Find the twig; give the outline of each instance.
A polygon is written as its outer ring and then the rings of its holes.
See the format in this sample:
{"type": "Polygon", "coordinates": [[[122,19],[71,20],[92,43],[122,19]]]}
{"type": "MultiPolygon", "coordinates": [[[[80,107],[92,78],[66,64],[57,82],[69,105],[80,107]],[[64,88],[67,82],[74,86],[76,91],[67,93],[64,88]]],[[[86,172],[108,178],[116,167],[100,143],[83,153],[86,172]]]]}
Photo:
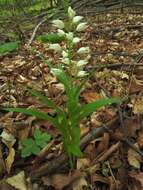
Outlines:
{"type": "Polygon", "coordinates": [[[44,19],[42,20],[38,23],[34,29],[34,30],[30,39],[28,43],[28,45],[29,47],[35,38],[36,34],[36,33],[39,28],[47,19],[44,19]]]}

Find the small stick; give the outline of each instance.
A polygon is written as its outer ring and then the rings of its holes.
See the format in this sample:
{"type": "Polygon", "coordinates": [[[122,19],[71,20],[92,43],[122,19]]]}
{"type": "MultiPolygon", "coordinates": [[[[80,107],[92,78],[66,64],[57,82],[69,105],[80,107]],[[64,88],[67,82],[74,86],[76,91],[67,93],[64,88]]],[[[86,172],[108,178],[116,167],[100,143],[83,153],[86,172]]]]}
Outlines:
{"type": "Polygon", "coordinates": [[[28,43],[28,47],[29,47],[35,38],[36,34],[36,33],[39,28],[46,20],[47,19],[44,19],[40,21],[36,26],[34,30],[30,39],[28,43]]]}

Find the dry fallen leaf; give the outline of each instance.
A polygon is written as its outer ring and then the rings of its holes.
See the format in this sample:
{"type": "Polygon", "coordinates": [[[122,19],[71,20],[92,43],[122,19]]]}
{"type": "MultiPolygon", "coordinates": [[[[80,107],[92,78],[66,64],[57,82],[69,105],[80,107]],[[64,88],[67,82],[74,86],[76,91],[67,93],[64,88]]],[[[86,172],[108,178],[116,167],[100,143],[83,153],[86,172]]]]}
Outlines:
{"type": "Polygon", "coordinates": [[[73,186],[73,190],[83,190],[83,187],[87,187],[88,185],[86,180],[85,177],[82,177],[78,179],[73,183],[72,188],[73,186]]]}
{"type": "Polygon", "coordinates": [[[19,190],[28,190],[26,183],[26,181],[24,171],[22,171],[16,175],[13,176],[6,179],[6,182],[10,185],[14,187],[19,190]]]}
{"type": "Polygon", "coordinates": [[[1,135],[2,139],[2,142],[8,147],[9,151],[7,158],[5,159],[6,169],[9,174],[11,169],[11,168],[14,161],[15,153],[15,149],[14,151],[13,145],[15,144],[16,140],[14,136],[12,134],[8,133],[6,132],[8,131],[3,131],[1,135]]]}
{"type": "Polygon", "coordinates": [[[90,163],[90,160],[87,158],[80,158],[82,159],[77,159],[77,169],[80,170],[78,169],[83,169],[87,167],[89,167],[90,163]]]}
{"type": "Polygon", "coordinates": [[[143,189],[143,172],[140,172],[140,173],[133,171],[135,172],[132,171],[128,174],[133,178],[134,178],[138,181],[139,181],[143,189]]]}
{"type": "Polygon", "coordinates": [[[138,144],[141,149],[143,146],[143,129],[141,132],[140,130],[137,138],[137,140],[138,144]]]}
{"type": "Polygon", "coordinates": [[[100,99],[103,98],[102,95],[99,94],[99,93],[92,91],[94,92],[85,92],[83,95],[84,98],[87,103],[89,103],[100,99]]]}
{"type": "Polygon", "coordinates": [[[65,187],[68,186],[76,180],[82,176],[82,173],[77,170],[78,171],[76,171],[70,175],[62,174],[55,174],[47,177],[43,177],[42,179],[44,183],[44,185],[48,186],[52,186],[57,190],[61,190],[65,187]]]}
{"type": "MultiPolygon", "coordinates": [[[[129,164],[135,168],[140,169],[140,164],[142,157],[136,152],[132,149],[130,148],[128,151],[128,160],[129,164]]],[[[139,148],[138,144],[136,143],[133,145],[137,147],[135,148],[139,148]]]]}
{"type": "Polygon", "coordinates": [[[8,156],[5,161],[7,172],[10,173],[11,168],[14,161],[15,153],[15,152],[14,148],[10,147],[9,148],[9,152],[8,156]]]}

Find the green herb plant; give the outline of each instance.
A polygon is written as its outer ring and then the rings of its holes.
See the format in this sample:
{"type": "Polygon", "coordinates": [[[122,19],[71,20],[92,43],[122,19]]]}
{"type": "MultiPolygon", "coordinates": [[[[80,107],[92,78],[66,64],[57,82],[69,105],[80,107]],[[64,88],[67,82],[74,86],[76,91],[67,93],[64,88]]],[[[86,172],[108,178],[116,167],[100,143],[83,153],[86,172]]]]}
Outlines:
{"type": "Polygon", "coordinates": [[[49,141],[50,141],[51,137],[50,135],[44,132],[43,132],[39,129],[35,129],[34,133],[34,137],[32,138],[27,138],[22,140],[22,148],[21,155],[23,158],[33,155],[37,155],[41,150],[41,149],[45,147],[49,141]]]}
{"type": "Polygon", "coordinates": [[[10,42],[2,44],[0,44],[0,56],[2,56],[14,51],[17,49],[18,49],[19,42],[17,41],[15,42],[10,42]]]}
{"type": "MultiPolygon", "coordinates": [[[[59,82],[63,85],[64,90],[67,97],[67,102],[65,108],[62,108],[56,105],[52,100],[45,96],[40,92],[34,89],[28,88],[29,92],[38,99],[56,112],[56,115],[52,116],[47,113],[40,111],[36,109],[14,108],[6,108],[5,110],[22,113],[35,116],[38,118],[48,121],[61,132],[61,139],[64,145],[64,147],[69,156],[74,156],[79,157],[83,155],[80,149],[80,129],[79,125],[81,121],[99,108],[103,106],[109,105],[113,103],[119,103],[122,101],[118,98],[109,98],[101,99],[91,103],[85,104],[80,104],[79,98],[81,92],[85,85],[85,79],[88,79],[89,73],[84,70],[85,65],[87,65],[90,58],[90,47],[82,47],[78,48],[79,42],[82,41],[81,37],[81,33],[85,31],[88,26],[86,22],[81,22],[84,18],[81,16],[77,16],[74,10],[70,6],[68,9],[68,18],[64,21],[58,19],[53,21],[53,25],[57,28],[57,34],[63,38],[64,43],[52,43],[49,45],[49,49],[53,49],[55,53],[59,53],[61,56],[59,61],[59,65],[55,68],[51,67],[51,74],[55,76],[59,82]]],[[[53,42],[53,37],[51,41],[53,42]]]]}

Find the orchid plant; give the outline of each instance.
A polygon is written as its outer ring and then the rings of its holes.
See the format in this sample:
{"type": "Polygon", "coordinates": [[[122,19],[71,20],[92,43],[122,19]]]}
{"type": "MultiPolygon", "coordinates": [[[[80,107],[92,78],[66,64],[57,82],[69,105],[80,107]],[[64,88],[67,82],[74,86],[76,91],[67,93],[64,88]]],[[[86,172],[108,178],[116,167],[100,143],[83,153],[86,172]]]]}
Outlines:
{"type": "Polygon", "coordinates": [[[51,74],[55,76],[59,82],[63,85],[67,99],[67,101],[65,109],[58,106],[51,100],[40,92],[34,89],[28,88],[29,92],[36,97],[50,108],[56,111],[56,116],[52,116],[44,112],[39,111],[36,109],[14,108],[6,108],[5,110],[18,112],[27,114],[35,116],[41,119],[47,120],[61,132],[62,137],[62,141],[64,145],[65,149],[69,155],[79,156],[83,155],[80,149],[80,129],[79,125],[82,119],[88,116],[99,108],[103,106],[109,105],[113,103],[119,103],[121,100],[118,98],[107,98],[103,99],[90,103],[82,105],[80,103],[79,98],[81,91],[84,86],[85,82],[85,77],[87,77],[89,73],[84,70],[85,65],[87,65],[90,58],[90,47],[81,47],[78,49],[79,42],[83,41],[80,36],[81,36],[81,32],[84,32],[88,26],[86,22],[82,22],[84,16],[77,16],[74,10],[70,6],[68,9],[68,16],[67,20],[63,21],[58,19],[51,22],[57,29],[57,35],[64,38],[64,43],[56,43],[48,45],[50,49],[60,54],[60,62],[59,66],[55,68],[51,68],[51,74]]]}

